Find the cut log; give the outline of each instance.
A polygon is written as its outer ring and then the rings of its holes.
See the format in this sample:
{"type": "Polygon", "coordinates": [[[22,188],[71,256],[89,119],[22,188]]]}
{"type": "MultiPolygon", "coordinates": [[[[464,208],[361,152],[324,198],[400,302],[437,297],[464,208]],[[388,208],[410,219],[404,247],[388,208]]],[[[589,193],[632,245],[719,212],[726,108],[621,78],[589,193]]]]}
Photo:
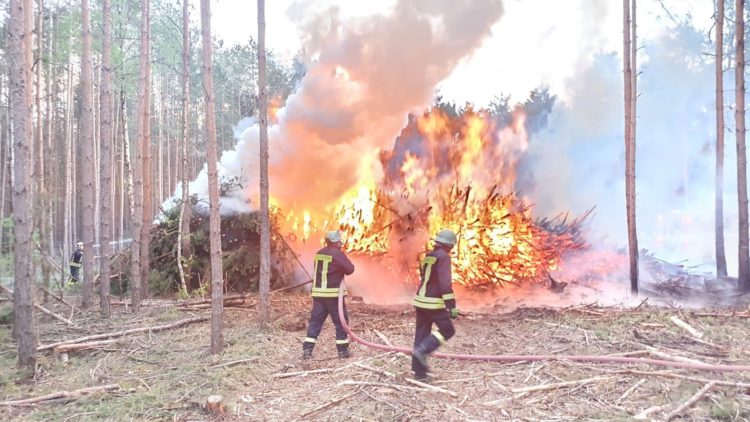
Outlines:
{"type": "Polygon", "coordinates": [[[62,345],[81,343],[90,341],[110,338],[145,332],[154,332],[174,328],[193,323],[202,322],[209,320],[211,316],[205,316],[199,317],[185,319],[172,323],[159,326],[137,328],[128,330],[81,337],[76,339],[66,340],[41,346],[37,348],[38,351],[42,351],[52,349],[62,345]]]}
{"type": "Polygon", "coordinates": [[[0,406],[21,406],[43,402],[51,400],[68,398],[75,399],[90,394],[98,392],[106,392],[119,390],[120,388],[119,384],[110,384],[102,386],[84,388],[72,391],[61,391],[34,398],[14,400],[0,402],[0,406]]]}

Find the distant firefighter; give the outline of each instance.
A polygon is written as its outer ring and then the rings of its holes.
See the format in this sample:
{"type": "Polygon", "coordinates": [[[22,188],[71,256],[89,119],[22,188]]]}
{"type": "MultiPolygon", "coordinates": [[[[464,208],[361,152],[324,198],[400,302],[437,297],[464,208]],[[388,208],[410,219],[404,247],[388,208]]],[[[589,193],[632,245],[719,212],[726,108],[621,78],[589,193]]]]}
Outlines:
{"type": "Polygon", "coordinates": [[[80,281],[80,272],[82,264],[83,252],[83,242],[79,242],[76,244],[76,248],[72,255],[70,263],[70,282],[75,283],[80,281]]]}
{"type": "Polygon", "coordinates": [[[344,317],[348,323],[348,316],[345,303],[343,307],[344,315],[339,315],[338,306],[338,298],[340,286],[345,276],[350,275],[354,272],[354,265],[341,250],[342,240],[342,235],[340,231],[331,231],[326,234],[326,246],[318,251],[314,258],[314,271],[312,292],[313,304],[306,337],[303,343],[303,359],[310,359],[319,335],[326,318],[330,315],[336,331],[336,346],[339,358],[346,358],[350,357],[348,336],[341,323],[340,317],[344,317]]]}

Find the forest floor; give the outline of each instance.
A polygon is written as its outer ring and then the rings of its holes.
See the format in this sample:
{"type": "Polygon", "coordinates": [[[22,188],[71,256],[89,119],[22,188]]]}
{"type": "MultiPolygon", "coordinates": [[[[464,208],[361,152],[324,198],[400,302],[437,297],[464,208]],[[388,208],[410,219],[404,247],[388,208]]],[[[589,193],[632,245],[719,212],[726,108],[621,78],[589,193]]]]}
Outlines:
{"type": "MultiPolygon", "coordinates": [[[[119,390],[22,406],[0,406],[0,420],[86,421],[91,420],[164,420],[175,421],[244,420],[359,420],[363,421],[466,420],[627,420],[657,405],[647,417],[662,420],[712,380],[722,381],[686,410],[678,412],[676,420],[750,420],[750,374],[702,372],[637,365],[576,363],[566,360],[510,364],[431,359],[434,376],[428,387],[412,384],[409,356],[352,345],[353,357],[342,361],[336,357],[332,325],[327,322],[311,362],[301,361],[301,345],[310,307],[310,297],[300,294],[276,294],[273,301],[274,317],[270,331],[258,332],[255,308],[225,310],[225,352],[215,357],[208,353],[210,321],[198,322],[167,330],[127,335],[96,349],[65,353],[41,351],[36,378],[18,368],[9,326],[0,326],[0,400],[31,398],[55,392],[118,383],[119,390]],[[209,415],[203,408],[208,395],[223,395],[226,412],[221,418],[209,415]]],[[[472,313],[456,320],[457,335],[440,351],[479,354],[626,355],[731,364],[750,364],[750,314],[659,308],[644,304],[635,310],[591,305],[562,308],[520,308],[508,313],[472,313]],[[704,334],[699,340],[669,319],[676,316],[704,334]]],[[[196,316],[210,316],[210,309],[178,309],[172,300],[153,300],[136,315],[120,304],[109,319],[102,319],[96,311],[74,314],[71,326],[40,314],[39,339],[41,344],[100,333],[159,325],[196,316]]],[[[351,299],[348,304],[352,329],[365,339],[382,343],[384,338],[398,345],[411,345],[414,327],[414,312],[409,306],[373,306],[351,299]]],[[[68,318],[70,309],[56,302],[45,305],[68,318]]]]}

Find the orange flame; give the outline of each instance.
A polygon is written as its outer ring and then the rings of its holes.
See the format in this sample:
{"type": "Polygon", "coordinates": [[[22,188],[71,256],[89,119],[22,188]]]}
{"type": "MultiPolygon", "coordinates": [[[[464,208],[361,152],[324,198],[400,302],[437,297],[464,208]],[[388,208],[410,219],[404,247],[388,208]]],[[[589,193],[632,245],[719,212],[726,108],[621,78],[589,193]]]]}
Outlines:
{"type": "MultiPolygon", "coordinates": [[[[305,213],[302,226],[291,213],[287,219],[289,229],[294,232],[302,231],[302,238],[306,240],[316,230],[330,225],[345,231],[345,250],[364,256],[396,255],[404,261],[396,271],[415,268],[414,262],[408,259],[421,251],[403,250],[413,246],[413,242],[401,243],[404,239],[414,238],[427,250],[429,237],[443,228],[453,229],[458,234],[453,271],[454,281],[466,286],[501,285],[541,281],[549,271],[555,269],[565,251],[583,246],[575,231],[560,230],[559,222],[547,222],[547,226],[534,222],[528,208],[513,192],[519,151],[524,151],[528,141],[525,127],[525,113],[516,109],[510,126],[498,128],[490,116],[468,109],[462,116],[452,117],[440,110],[433,109],[413,121],[420,140],[419,147],[396,154],[385,154],[388,160],[394,160],[397,165],[389,174],[384,161],[385,176],[378,181],[367,171],[360,184],[353,187],[330,209],[313,214],[305,213]]],[[[412,271],[407,277],[415,277],[412,271]]]]}

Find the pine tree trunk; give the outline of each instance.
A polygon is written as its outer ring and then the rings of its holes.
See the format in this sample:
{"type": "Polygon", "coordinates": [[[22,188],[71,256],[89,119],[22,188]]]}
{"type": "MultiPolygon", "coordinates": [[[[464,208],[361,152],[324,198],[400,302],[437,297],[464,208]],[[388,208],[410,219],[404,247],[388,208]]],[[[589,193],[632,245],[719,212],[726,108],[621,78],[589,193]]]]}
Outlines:
{"type": "Polygon", "coordinates": [[[744,291],[750,291],[750,263],[748,231],[748,208],[745,127],[745,89],[744,74],[745,70],[744,13],[744,0],[736,0],[735,14],[736,36],[736,65],[735,70],[736,104],[735,114],[736,126],[736,136],[738,184],[739,252],[738,261],[739,265],[738,274],[739,287],[744,291]]]}
{"type": "MultiPolygon", "coordinates": [[[[123,209],[122,216],[123,220],[121,231],[124,237],[125,229],[124,221],[129,215],[130,219],[130,224],[133,224],[133,216],[135,213],[134,173],[132,165],[128,127],[127,110],[124,89],[121,89],[121,111],[122,121],[121,128],[123,155],[123,171],[124,175],[123,180],[124,187],[123,188],[123,205],[127,210],[123,209]]],[[[133,241],[134,233],[136,232],[131,232],[131,242],[133,241]]]]}
{"type": "Polygon", "coordinates": [[[102,0],[102,61],[100,95],[100,149],[101,166],[100,173],[100,305],[102,315],[106,317],[110,316],[110,246],[111,204],[112,190],[111,181],[112,159],[112,115],[111,68],[110,60],[111,48],[111,23],[110,0],[102,0]]]}
{"type": "Polygon", "coordinates": [[[81,13],[83,50],[81,62],[82,119],[81,147],[83,155],[83,160],[81,164],[83,221],[83,240],[84,244],[83,259],[83,271],[82,308],[87,309],[91,306],[93,282],[94,278],[94,255],[95,232],[94,228],[95,212],[95,188],[94,181],[95,177],[93,112],[92,61],[89,7],[88,0],[81,0],[81,13]]]}
{"type": "Polygon", "coordinates": [[[177,261],[180,278],[181,288],[187,293],[187,285],[183,265],[182,256],[190,256],[190,215],[187,154],[189,138],[189,104],[190,92],[189,88],[190,84],[190,41],[189,0],[183,0],[182,17],[183,44],[182,57],[182,125],[181,148],[181,162],[182,200],[179,218],[179,226],[177,248],[177,261]]]}
{"type": "Polygon", "coordinates": [[[715,244],[717,276],[722,277],[727,276],[727,268],[725,248],[724,233],[723,190],[724,166],[724,118],[723,77],[723,39],[725,6],[723,0],[718,0],[716,23],[716,56],[715,60],[716,100],[716,145],[715,212],[715,244]]]}
{"type": "Polygon", "coordinates": [[[269,191],[268,168],[269,153],[268,148],[268,98],[266,78],[265,24],[265,0],[258,0],[258,55],[259,71],[258,76],[259,100],[260,136],[260,211],[261,215],[260,234],[260,267],[259,290],[259,323],[262,328],[266,328],[270,321],[270,232],[269,209],[269,191]]]}
{"type": "MultiPolygon", "coordinates": [[[[624,0],[623,31],[623,71],[624,75],[625,143],[625,171],[626,193],[626,208],[628,237],[629,265],[631,288],[632,293],[638,293],[638,251],[636,226],[635,181],[635,144],[634,139],[635,120],[634,77],[632,63],[635,52],[634,44],[631,33],[631,5],[630,0],[624,0]]],[[[633,12],[636,6],[633,5],[633,12]]]]}
{"type": "MultiPolygon", "coordinates": [[[[47,217],[48,207],[45,203],[47,199],[45,191],[45,172],[44,159],[46,151],[44,141],[45,123],[43,118],[44,114],[41,105],[42,76],[44,43],[44,0],[38,0],[37,29],[37,47],[35,87],[35,107],[37,119],[36,124],[36,135],[35,148],[36,164],[35,169],[36,191],[35,195],[36,203],[35,212],[37,220],[36,224],[40,246],[43,252],[47,250],[47,217]]],[[[38,265],[42,271],[42,283],[45,288],[49,288],[49,269],[45,259],[40,259],[38,265]]],[[[42,302],[46,303],[49,298],[45,290],[43,294],[42,302]]]]}
{"type": "Polygon", "coordinates": [[[219,205],[219,185],[217,165],[217,144],[215,114],[213,80],[211,23],[210,0],[201,0],[202,67],[205,104],[205,123],[207,146],[207,159],[210,209],[209,221],[210,229],[210,250],[212,306],[211,343],[211,354],[219,354],[223,349],[222,321],[223,317],[223,279],[219,205]]]}
{"type": "Polygon", "coordinates": [[[151,137],[151,88],[150,41],[151,37],[150,16],[150,2],[147,1],[143,3],[145,9],[146,37],[146,47],[145,51],[146,57],[146,86],[145,105],[143,109],[143,135],[140,139],[140,145],[142,149],[143,159],[142,167],[143,207],[141,230],[140,262],[141,274],[141,298],[145,299],[149,297],[150,251],[150,238],[154,212],[153,207],[153,179],[151,137]]]}
{"type": "Polygon", "coordinates": [[[65,161],[64,170],[65,174],[64,191],[64,195],[65,199],[63,208],[64,218],[64,233],[63,254],[66,259],[71,255],[70,247],[72,243],[72,209],[74,200],[72,196],[72,187],[74,180],[73,156],[72,155],[72,116],[73,112],[72,77],[72,61],[69,54],[66,71],[67,69],[67,73],[65,119],[65,144],[64,149],[65,161]]]}
{"type": "Polygon", "coordinates": [[[13,63],[10,69],[10,99],[13,116],[13,192],[12,196],[14,231],[14,330],[18,337],[18,357],[20,365],[35,370],[36,362],[36,339],[34,315],[34,297],[31,254],[33,188],[32,171],[32,148],[33,144],[32,119],[32,23],[33,5],[31,0],[10,0],[10,49],[9,62],[13,63]]]}
{"type": "MultiPolygon", "coordinates": [[[[43,238],[43,243],[46,239],[46,248],[47,252],[50,256],[54,256],[55,244],[55,226],[54,221],[58,195],[55,182],[57,178],[55,174],[56,170],[54,163],[58,162],[53,145],[56,113],[54,112],[52,99],[56,97],[56,84],[51,83],[55,78],[52,63],[54,55],[53,44],[53,36],[56,28],[55,23],[55,15],[51,14],[50,32],[48,30],[48,51],[46,87],[47,136],[45,144],[45,160],[51,165],[45,165],[49,170],[51,176],[45,175],[44,191],[48,198],[49,208],[46,212],[46,217],[45,221],[46,229],[43,238]]],[[[43,268],[44,273],[43,280],[48,291],[52,270],[47,263],[43,268]]]]}
{"type": "Polygon", "coordinates": [[[131,283],[131,298],[133,310],[138,312],[140,305],[140,300],[143,293],[142,284],[148,283],[142,279],[141,266],[142,247],[143,248],[141,235],[144,216],[144,201],[145,195],[144,180],[147,173],[146,158],[148,151],[148,147],[146,130],[147,126],[146,117],[148,113],[149,101],[148,97],[149,89],[148,65],[149,57],[148,32],[148,14],[149,0],[141,0],[141,18],[140,31],[141,37],[140,58],[139,95],[137,114],[137,136],[135,152],[133,184],[134,188],[133,213],[131,221],[132,230],[130,279],[131,283]]]}

